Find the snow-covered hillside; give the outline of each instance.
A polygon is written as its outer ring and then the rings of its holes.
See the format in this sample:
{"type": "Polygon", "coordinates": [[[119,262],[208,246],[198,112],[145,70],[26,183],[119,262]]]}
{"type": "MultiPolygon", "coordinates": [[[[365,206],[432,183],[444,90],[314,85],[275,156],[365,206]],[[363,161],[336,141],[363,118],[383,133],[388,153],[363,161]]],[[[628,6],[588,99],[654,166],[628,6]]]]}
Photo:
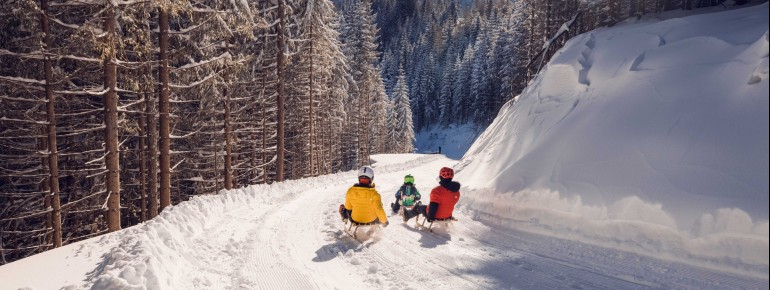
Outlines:
{"type": "Polygon", "coordinates": [[[768,8],[766,4],[735,10],[677,18],[626,23],[577,36],[567,43],[520,96],[505,105],[495,121],[477,140],[462,159],[458,176],[468,193],[464,207],[480,220],[665,258],[759,275],[768,278],[768,147],[768,8]],[[504,215],[485,213],[491,207],[504,215]]]}
{"type": "Polygon", "coordinates": [[[464,155],[483,129],[473,123],[459,125],[453,124],[446,126],[433,126],[417,132],[414,145],[417,153],[434,153],[439,151],[446,156],[453,159],[459,159],[464,155]]]}
{"type": "MultiPolygon", "coordinates": [[[[372,239],[360,244],[342,232],[343,224],[336,209],[355,178],[354,171],[225,191],[217,195],[199,196],[170,208],[151,221],[110,234],[79,242],[0,266],[0,290],[33,289],[185,289],[539,289],[767,289],[767,279],[708,269],[570,241],[498,227],[471,219],[468,212],[456,211],[454,216],[460,220],[447,229],[441,227],[434,233],[416,229],[413,219],[407,223],[387,210],[390,226],[378,231],[372,239]]],[[[391,202],[405,174],[414,174],[417,188],[426,196],[436,183],[435,176],[441,166],[451,166],[457,162],[439,155],[392,155],[374,155],[375,181],[386,206],[391,202]]],[[[500,216],[506,208],[493,209],[485,211],[500,216]]],[[[464,193],[460,203],[474,193],[464,193]]]]}

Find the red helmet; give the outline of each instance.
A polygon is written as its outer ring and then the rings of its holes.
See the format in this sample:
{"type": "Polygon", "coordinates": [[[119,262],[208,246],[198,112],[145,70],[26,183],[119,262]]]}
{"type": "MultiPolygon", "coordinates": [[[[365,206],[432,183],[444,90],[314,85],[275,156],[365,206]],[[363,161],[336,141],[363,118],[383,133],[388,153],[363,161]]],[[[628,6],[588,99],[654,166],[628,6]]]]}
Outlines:
{"type": "Polygon", "coordinates": [[[452,179],[454,175],[454,172],[452,168],[446,167],[444,167],[440,169],[440,174],[438,175],[442,178],[447,179],[452,179]]]}

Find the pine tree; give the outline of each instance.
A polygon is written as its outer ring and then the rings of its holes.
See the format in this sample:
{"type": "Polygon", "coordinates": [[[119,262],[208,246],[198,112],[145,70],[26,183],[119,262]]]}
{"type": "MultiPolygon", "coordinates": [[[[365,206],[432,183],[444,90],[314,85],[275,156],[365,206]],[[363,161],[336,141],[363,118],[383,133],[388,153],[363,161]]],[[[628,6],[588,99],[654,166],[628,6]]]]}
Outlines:
{"type": "Polygon", "coordinates": [[[474,48],[470,43],[464,53],[461,60],[458,55],[458,57],[456,66],[458,67],[456,77],[457,81],[455,83],[453,91],[453,95],[456,99],[453,99],[453,111],[454,124],[462,124],[468,121],[468,118],[471,112],[470,106],[472,101],[471,97],[470,86],[472,78],[472,73],[474,48]]]}
{"type": "Polygon", "coordinates": [[[358,130],[357,137],[359,145],[358,158],[358,165],[368,164],[372,148],[378,148],[379,144],[373,143],[377,137],[371,134],[381,134],[385,112],[381,101],[386,100],[384,87],[378,66],[378,56],[376,39],[378,30],[373,21],[374,17],[371,11],[371,2],[365,0],[356,3],[354,12],[349,14],[347,33],[345,37],[349,42],[347,43],[349,51],[347,54],[351,70],[351,74],[356,84],[356,89],[353,95],[353,105],[347,113],[349,121],[357,120],[355,126],[358,130]],[[372,120],[371,114],[375,114],[376,119],[372,120]]]}
{"type": "Polygon", "coordinates": [[[338,34],[334,28],[337,15],[330,1],[307,1],[302,11],[298,11],[303,17],[303,21],[298,25],[299,37],[303,41],[292,61],[290,93],[294,98],[290,99],[287,108],[294,108],[288,111],[287,121],[293,125],[288,135],[297,136],[292,139],[288,145],[295,153],[294,160],[299,162],[298,166],[301,172],[298,176],[313,176],[318,175],[322,167],[328,168],[328,163],[332,162],[328,153],[322,153],[333,150],[328,145],[331,140],[322,140],[335,134],[339,130],[331,130],[328,120],[337,119],[344,113],[340,111],[341,99],[348,92],[344,87],[340,90],[339,85],[332,83],[333,75],[346,72],[335,70],[335,63],[340,62],[344,64],[345,60],[338,39],[338,34]],[[325,111],[319,108],[326,106],[325,111]]]}
{"type": "Polygon", "coordinates": [[[391,112],[390,135],[392,139],[393,148],[392,153],[410,153],[414,151],[413,143],[415,139],[415,136],[412,119],[412,114],[409,95],[409,90],[406,84],[406,78],[402,69],[400,69],[398,78],[394,90],[393,106],[391,112]]]}

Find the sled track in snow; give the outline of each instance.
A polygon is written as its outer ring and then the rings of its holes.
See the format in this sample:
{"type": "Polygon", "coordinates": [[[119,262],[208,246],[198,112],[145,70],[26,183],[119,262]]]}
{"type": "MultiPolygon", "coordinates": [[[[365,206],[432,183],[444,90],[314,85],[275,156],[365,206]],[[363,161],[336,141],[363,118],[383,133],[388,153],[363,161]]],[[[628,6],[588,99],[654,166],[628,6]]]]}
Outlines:
{"type": "Polygon", "coordinates": [[[286,207],[275,208],[266,220],[261,221],[254,239],[250,244],[252,247],[248,253],[248,262],[250,270],[257,273],[254,277],[259,277],[255,289],[311,289],[316,288],[310,277],[292,265],[285,263],[285,258],[292,249],[292,240],[287,239],[286,234],[282,227],[282,224],[303,226],[300,221],[289,219],[284,216],[283,212],[295,212],[299,210],[294,203],[288,203],[286,207]],[[269,277],[269,279],[264,279],[264,277],[269,277]]]}

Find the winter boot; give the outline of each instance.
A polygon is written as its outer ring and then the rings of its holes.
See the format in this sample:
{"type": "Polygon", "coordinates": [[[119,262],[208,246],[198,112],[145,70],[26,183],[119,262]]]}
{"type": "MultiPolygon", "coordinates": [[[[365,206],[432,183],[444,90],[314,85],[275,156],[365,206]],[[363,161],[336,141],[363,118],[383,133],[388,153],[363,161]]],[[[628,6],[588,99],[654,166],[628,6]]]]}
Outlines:
{"type": "Polygon", "coordinates": [[[418,210],[417,212],[418,207],[415,207],[410,210],[406,210],[406,209],[402,212],[404,212],[403,218],[404,222],[406,222],[410,219],[419,215],[418,210]]]}
{"type": "Polygon", "coordinates": [[[394,214],[398,212],[400,207],[400,205],[396,203],[391,203],[391,208],[394,214]]]}
{"type": "Polygon", "coordinates": [[[348,219],[349,219],[349,217],[348,212],[344,206],[344,204],[341,204],[339,207],[339,212],[342,219],[344,221],[348,219]]]}

